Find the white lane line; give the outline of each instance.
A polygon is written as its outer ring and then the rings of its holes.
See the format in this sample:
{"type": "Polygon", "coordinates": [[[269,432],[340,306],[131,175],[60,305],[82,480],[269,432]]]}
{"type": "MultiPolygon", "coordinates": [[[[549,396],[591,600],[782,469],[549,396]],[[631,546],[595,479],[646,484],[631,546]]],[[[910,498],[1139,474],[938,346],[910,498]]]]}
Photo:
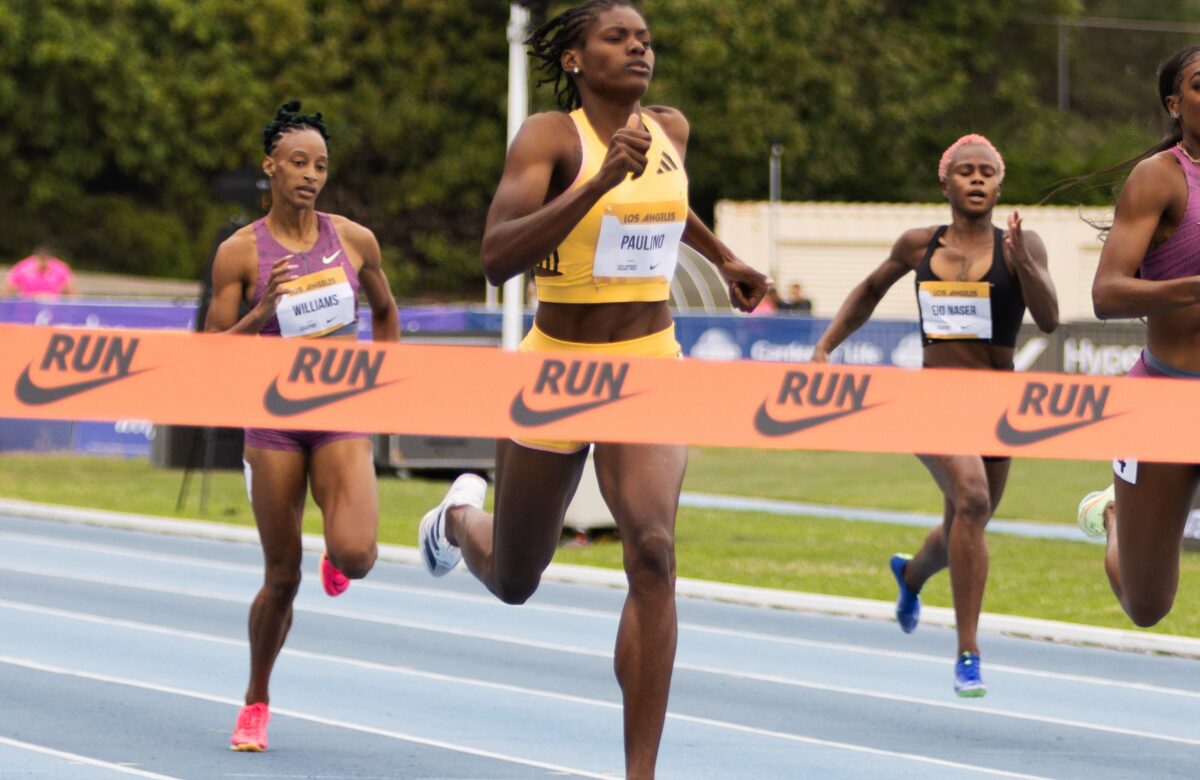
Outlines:
{"type": "MultiPolygon", "coordinates": [[[[294,657],[373,671],[386,672],[436,681],[477,687],[617,710],[621,709],[621,703],[490,681],[432,672],[415,668],[285,647],[281,653],[294,657]]],[[[131,620],[111,618],[28,603],[0,599],[0,608],[39,615],[56,617],[110,627],[116,627],[173,637],[248,649],[248,640],[144,623],[131,620]]]]}
{"type": "Polygon", "coordinates": [[[59,750],[0,736],[0,744],[27,751],[39,753],[74,762],[97,767],[136,777],[149,778],[153,780],[182,780],[176,777],[138,769],[77,754],[59,750]]]}
{"type": "MultiPolygon", "coordinates": [[[[789,637],[766,633],[681,622],[679,630],[727,637],[741,641],[752,640],[789,646],[802,647],[947,666],[954,663],[943,656],[865,647],[845,643],[789,637]]],[[[1014,675],[1187,698],[1200,699],[1200,691],[1166,687],[1158,685],[989,663],[990,670],[1014,675]]],[[[240,573],[261,574],[261,567],[221,562],[171,554],[142,554],[127,549],[101,544],[47,541],[34,536],[25,541],[132,557],[240,573]]],[[[493,597],[449,592],[443,589],[424,588],[358,580],[354,588],[470,603],[499,611],[512,610],[493,597]]],[[[339,610],[297,606],[296,610],[420,630],[432,630],[454,634],[452,629],[413,621],[395,620],[339,610]]],[[[109,585],[240,603],[240,600],[219,597],[204,591],[144,586],[113,578],[96,577],[85,581],[109,585]]],[[[604,619],[614,623],[620,618],[618,612],[551,605],[526,604],[524,610],[604,619]]],[[[0,570],[73,579],[83,579],[76,575],[44,569],[0,564],[0,570]]],[[[612,655],[571,646],[544,643],[531,645],[544,649],[587,653],[607,658],[612,655]]],[[[0,532],[0,541],[10,537],[26,537],[24,534],[0,532]]],[[[476,633],[463,634],[475,639],[476,633]]]]}
{"type": "MultiPolygon", "coordinates": [[[[980,628],[989,633],[1075,645],[1086,645],[1122,651],[1166,655],[1200,660],[1200,638],[1139,630],[1107,628],[1009,615],[982,613],[980,628]]],[[[147,533],[257,545],[257,533],[253,528],[211,522],[153,517],[0,499],[0,523],[12,519],[31,519],[147,533]]],[[[725,602],[747,606],[776,608],[806,613],[891,621],[893,609],[890,601],[818,594],[679,578],[676,588],[679,597],[698,601],[725,602]]],[[[625,575],[619,570],[553,562],[542,575],[546,583],[587,585],[602,589],[628,590],[625,575]]],[[[380,560],[421,568],[416,547],[380,543],[380,560]]],[[[954,627],[953,609],[927,606],[922,618],[927,625],[950,629],[954,627]]],[[[325,546],[322,536],[305,533],[303,543],[306,551],[319,551],[325,546]]]]}
{"type": "MultiPolygon", "coordinates": [[[[100,543],[58,539],[19,532],[0,532],[0,540],[89,552],[94,552],[144,561],[153,561],[172,564],[182,564],[204,569],[242,573],[261,576],[263,569],[261,565],[241,564],[181,554],[144,551],[134,548],[100,543]]],[[[486,607],[505,607],[495,597],[458,592],[447,589],[400,585],[372,580],[359,580],[354,582],[355,589],[404,594],[477,604],[486,607]]],[[[617,620],[620,612],[584,608],[537,604],[526,604],[527,610],[603,618],[617,620]]]]}
{"type": "Polygon", "coordinates": [[[1161,734],[1154,732],[1105,725],[1045,715],[1037,715],[1015,711],[898,694],[890,694],[872,690],[818,683],[773,675],[761,674],[707,666],[677,663],[676,668],[706,674],[717,675],[805,689],[912,704],[1009,719],[1054,725],[1138,738],[1200,747],[1200,740],[1161,734]]]}
{"type": "MultiPolygon", "coordinates": [[[[744,724],[676,713],[668,712],[667,717],[672,720],[763,737],[944,767],[993,776],[1034,780],[1048,780],[1042,777],[941,759],[925,755],[874,748],[867,746],[760,728],[744,724]]],[[[553,700],[610,710],[622,710],[621,703],[483,680],[423,671],[407,667],[284,648],[283,653],[292,656],[387,673],[403,675],[537,698],[553,700]]],[[[39,614],[44,614],[98,624],[138,630],[164,635],[228,645],[246,646],[246,642],[198,632],[184,631],[130,621],[109,619],[65,610],[41,608],[37,605],[0,600],[0,607],[39,614]]],[[[67,673],[75,676],[112,682],[120,678],[74,670],[67,673]]],[[[34,666],[35,662],[20,661],[0,655],[0,663],[34,666]]],[[[177,692],[181,689],[168,689],[155,684],[137,682],[139,686],[154,690],[177,692]]],[[[241,703],[234,700],[196,694],[211,701],[241,703]]],[[[292,711],[272,709],[273,713],[297,715],[292,711]]],[[[307,718],[319,722],[336,724],[341,722],[307,718]]],[[[35,668],[46,667],[40,663],[35,668]]]]}
{"type": "Polygon", "coordinates": [[[940,759],[922,755],[872,748],[866,746],[768,730],[717,721],[699,717],[678,715],[677,719],[699,724],[712,725],[719,723],[726,728],[731,728],[760,736],[767,736],[799,743],[831,748],[847,750],[879,756],[902,759],[986,775],[1027,780],[1052,780],[1048,777],[1020,773],[940,759]]]}
{"type": "MultiPolygon", "coordinates": [[[[941,666],[952,666],[954,661],[943,656],[905,651],[874,648],[825,640],[815,640],[737,629],[729,629],[699,624],[690,624],[681,622],[679,626],[696,632],[727,637],[741,641],[752,640],[784,645],[842,652],[935,664],[941,666]]],[[[1200,699],[1200,691],[1165,687],[1153,684],[1042,670],[988,662],[988,672],[1002,672],[1015,675],[1131,690],[1141,692],[1200,699]]]]}
{"type": "MultiPolygon", "coordinates": [[[[709,675],[727,677],[804,689],[946,709],[969,713],[1066,727],[1199,747],[1200,740],[1049,716],[1036,715],[1010,710],[983,708],[973,705],[800,680],[794,678],[677,662],[674,668],[709,675]]],[[[282,652],[310,659],[455,683],[608,708],[620,708],[617,703],[470,678],[446,675],[409,668],[286,648],[282,652]]],[[[226,637],[98,616],[21,602],[0,600],[0,607],[106,625],[118,626],[167,635],[244,647],[246,642],[226,637]]],[[[529,643],[523,640],[494,634],[454,632],[459,635],[523,646],[544,647],[545,643],[529,643]]],[[[580,648],[557,646],[560,652],[607,658],[612,656],[580,648]]],[[[689,720],[694,717],[670,712],[667,717],[689,720]]],[[[727,726],[738,730],[755,728],[728,722],[727,726]]],[[[694,722],[727,723],[723,721],[701,721],[694,722]]]]}
{"type": "MultiPolygon", "coordinates": [[[[612,660],[612,651],[598,651],[580,646],[518,638],[509,635],[454,628],[441,624],[392,618],[349,610],[308,606],[298,599],[292,608],[296,612],[344,619],[355,621],[471,639],[482,639],[532,648],[607,659],[612,660]]],[[[0,566],[0,570],[11,572],[128,589],[168,595],[180,596],[248,606],[250,599],[220,595],[197,589],[138,584],[123,579],[98,576],[85,576],[65,571],[9,564],[0,566]]]]}
{"type": "MultiPolygon", "coordinates": [[[[600,780],[613,780],[615,775],[597,773],[571,767],[466,746],[361,724],[327,718],[289,709],[272,707],[272,715],[290,717],[321,725],[384,737],[400,741],[444,749],[449,751],[572,775],[600,780]]],[[[243,702],[239,700],[171,686],[165,686],[133,679],[66,668],[29,660],[0,655],[0,664],[98,682],[119,685],[240,708],[243,702]]]]}

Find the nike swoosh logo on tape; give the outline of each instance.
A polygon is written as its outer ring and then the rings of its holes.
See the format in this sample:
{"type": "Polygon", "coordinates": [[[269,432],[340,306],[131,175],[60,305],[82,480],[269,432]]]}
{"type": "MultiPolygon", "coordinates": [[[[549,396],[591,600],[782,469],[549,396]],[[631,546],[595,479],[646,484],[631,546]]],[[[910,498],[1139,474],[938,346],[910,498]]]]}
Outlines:
{"type": "Polygon", "coordinates": [[[1022,446],[1032,444],[1110,419],[1120,415],[1109,415],[1098,418],[1073,422],[1045,428],[1026,431],[1014,428],[1007,418],[1007,410],[998,422],[996,429],[996,434],[999,440],[1006,444],[1014,446],[1022,446]]]}
{"type": "Polygon", "coordinates": [[[340,249],[333,254],[329,256],[322,256],[322,263],[326,265],[331,263],[340,255],[342,250],[340,249]]]}
{"type": "Polygon", "coordinates": [[[628,395],[588,402],[547,410],[538,410],[530,408],[525,402],[522,390],[513,400],[510,410],[510,416],[512,420],[520,425],[528,427],[536,427],[550,423],[633,397],[636,393],[628,395]]]}
{"type": "Polygon", "coordinates": [[[773,437],[782,437],[870,409],[881,404],[872,404],[822,415],[794,420],[779,420],[772,417],[767,409],[767,402],[763,401],[756,415],[754,423],[756,430],[764,436],[773,437]]]}
{"type": "Polygon", "coordinates": [[[355,388],[301,399],[294,399],[283,396],[278,389],[276,377],[264,395],[264,408],[273,415],[281,417],[293,416],[317,409],[394,383],[388,382],[366,387],[355,388]]]}
{"type": "Polygon", "coordinates": [[[54,387],[43,387],[36,384],[30,376],[30,368],[28,365],[19,378],[15,388],[15,394],[22,403],[34,406],[52,403],[131,377],[149,370],[145,369],[54,387]]]}

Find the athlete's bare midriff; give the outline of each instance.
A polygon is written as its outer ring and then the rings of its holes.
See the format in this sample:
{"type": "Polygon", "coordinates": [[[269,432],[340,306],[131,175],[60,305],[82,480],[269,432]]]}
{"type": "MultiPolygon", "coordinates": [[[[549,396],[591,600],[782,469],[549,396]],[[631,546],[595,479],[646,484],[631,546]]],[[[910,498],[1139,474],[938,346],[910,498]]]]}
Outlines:
{"type": "Polygon", "coordinates": [[[632,340],[663,331],[672,325],[671,312],[667,301],[583,304],[539,302],[535,319],[537,327],[548,336],[559,340],[581,343],[607,343],[632,340]]]}
{"type": "Polygon", "coordinates": [[[973,341],[964,341],[933,344],[923,348],[923,365],[928,368],[952,368],[998,370],[1012,370],[1013,364],[1014,348],[973,341]]]}
{"type": "Polygon", "coordinates": [[[1156,313],[1147,317],[1147,347],[1156,358],[1173,367],[1193,372],[1200,372],[1200,306],[1194,305],[1184,308],[1156,313]]]}

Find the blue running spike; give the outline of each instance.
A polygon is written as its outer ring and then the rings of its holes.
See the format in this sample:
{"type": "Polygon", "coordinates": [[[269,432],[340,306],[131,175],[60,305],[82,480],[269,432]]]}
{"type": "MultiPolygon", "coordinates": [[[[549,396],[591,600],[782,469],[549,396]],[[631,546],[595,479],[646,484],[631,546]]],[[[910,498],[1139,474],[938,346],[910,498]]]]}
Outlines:
{"type": "Polygon", "coordinates": [[[897,554],[890,559],[890,567],[898,585],[898,598],[895,612],[897,620],[902,630],[906,633],[912,633],[918,625],[920,612],[920,606],[919,591],[908,587],[904,580],[904,568],[912,556],[897,554]]]}

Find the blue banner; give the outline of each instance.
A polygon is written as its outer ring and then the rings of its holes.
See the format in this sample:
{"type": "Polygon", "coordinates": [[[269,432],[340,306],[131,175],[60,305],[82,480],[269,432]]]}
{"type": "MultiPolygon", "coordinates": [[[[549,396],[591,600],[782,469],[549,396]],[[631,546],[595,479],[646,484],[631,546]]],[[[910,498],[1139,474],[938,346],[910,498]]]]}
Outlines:
{"type": "Polygon", "coordinates": [[[90,327],[120,327],[154,329],[163,328],[193,330],[197,305],[195,301],[177,302],[149,302],[118,299],[92,299],[43,301],[23,299],[0,299],[0,323],[90,327]]]}

